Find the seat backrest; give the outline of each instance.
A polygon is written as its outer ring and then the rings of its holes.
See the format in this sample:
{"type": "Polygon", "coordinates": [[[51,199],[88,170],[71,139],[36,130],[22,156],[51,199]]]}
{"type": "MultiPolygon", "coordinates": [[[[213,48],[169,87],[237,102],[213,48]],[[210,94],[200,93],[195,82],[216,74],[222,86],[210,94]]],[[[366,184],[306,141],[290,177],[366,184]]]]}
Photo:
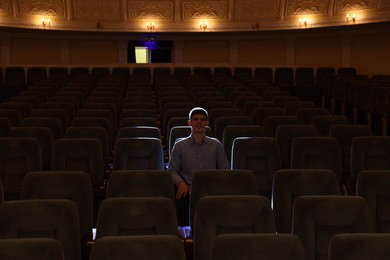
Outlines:
{"type": "Polygon", "coordinates": [[[163,170],[116,170],[118,171],[113,171],[110,175],[106,191],[106,198],[121,197],[165,197],[171,199],[174,204],[176,202],[175,197],[174,188],[170,174],[163,170]]]}
{"type": "Polygon", "coordinates": [[[271,137],[275,137],[276,133],[276,130],[279,125],[294,125],[302,124],[302,122],[297,116],[293,116],[286,115],[282,116],[266,116],[263,120],[263,125],[264,131],[266,136],[271,137]]]}
{"type": "Polygon", "coordinates": [[[263,126],[264,120],[266,117],[271,116],[285,116],[286,114],[284,109],[279,107],[257,107],[252,110],[251,117],[253,121],[253,123],[258,125],[263,126]]]}
{"type": "Polygon", "coordinates": [[[37,139],[28,137],[11,137],[7,138],[0,138],[0,176],[3,184],[5,200],[18,199],[22,183],[25,176],[28,172],[42,170],[42,158],[40,145],[37,139]]]}
{"type": "Polygon", "coordinates": [[[28,86],[30,86],[40,82],[41,81],[47,78],[47,72],[45,67],[28,67],[26,73],[26,82],[28,86]]]}
{"type": "Polygon", "coordinates": [[[340,186],[339,181],[335,173],[331,170],[315,169],[283,169],[275,172],[273,181],[272,196],[271,204],[274,212],[277,231],[279,233],[291,233],[292,215],[292,210],[295,199],[299,196],[308,195],[340,195],[340,186]]]}
{"type": "Polygon", "coordinates": [[[390,234],[366,233],[357,234],[356,232],[352,234],[338,234],[333,237],[330,242],[329,251],[329,260],[355,260],[378,259],[387,259],[390,254],[390,248],[387,246],[390,242],[390,234]]]}
{"type": "Polygon", "coordinates": [[[140,259],[147,260],[152,260],[157,258],[163,260],[186,260],[185,250],[182,242],[179,237],[171,235],[154,235],[152,236],[133,236],[103,237],[95,241],[91,249],[90,260],[136,260],[140,259]]]}
{"type": "Polygon", "coordinates": [[[351,124],[345,125],[333,125],[330,129],[329,136],[336,138],[338,140],[341,150],[343,161],[343,167],[345,172],[350,172],[351,150],[352,141],[355,137],[362,136],[372,136],[371,128],[367,125],[361,125],[351,124]]]}
{"type": "Polygon", "coordinates": [[[274,80],[273,73],[273,69],[270,67],[256,67],[254,71],[254,78],[264,81],[266,83],[274,84],[273,83],[273,78],[274,80]]]}
{"type": "Polygon", "coordinates": [[[144,126],[159,127],[158,121],[156,117],[129,117],[125,118],[122,118],[120,121],[119,127],[127,127],[140,126],[144,126]]]}
{"type": "Polygon", "coordinates": [[[216,118],[214,124],[213,133],[214,131],[214,137],[216,137],[221,143],[223,139],[223,133],[226,126],[235,125],[252,125],[252,121],[251,117],[247,116],[221,116],[223,117],[216,118]]]}
{"type": "Polygon", "coordinates": [[[293,209],[292,234],[297,235],[301,240],[305,249],[308,260],[324,260],[328,259],[328,253],[330,241],[334,235],[342,233],[373,233],[375,229],[373,219],[367,201],[363,198],[356,196],[332,195],[333,196],[321,195],[307,195],[296,198],[293,209]]]}
{"type": "Polygon", "coordinates": [[[164,170],[164,157],[162,144],[160,139],[155,138],[143,137],[136,137],[134,138],[123,138],[117,139],[114,150],[113,159],[113,168],[116,170],[164,170]]]}
{"type": "Polygon", "coordinates": [[[53,136],[53,141],[63,137],[64,129],[64,128],[60,119],[55,117],[27,117],[22,120],[22,126],[33,127],[46,127],[50,129],[53,136]]]}
{"type": "Polygon", "coordinates": [[[292,145],[291,152],[291,168],[296,169],[327,169],[331,170],[335,172],[340,182],[341,182],[343,173],[342,172],[342,159],[340,146],[335,138],[327,136],[328,137],[322,136],[308,136],[304,137],[298,137],[294,138],[292,145]]]}
{"type": "Polygon", "coordinates": [[[52,150],[52,147],[54,142],[53,135],[49,127],[45,127],[33,126],[31,127],[25,126],[23,127],[12,127],[9,132],[9,137],[23,137],[36,138],[40,144],[42,159],[42,169],[46,170],[49,169],[52,150]]]}
{"type": "Polygon", "coordinates": [[[258,195],[256,179],[252,171],[248,170],[226,170],[216,169],[214,170],[203,170],[195,172],[192,180],[190,202],[190,219],[191,225],[193,228],[196,207],[198,200],[204,196],[217,195],[258,195]]]}
{"type": "Polygon", "coordinates": [[[295,115],[301,119],[304,123],[309,124],[311,123],[312,117],[319,115],[328,115],[331,113],[326,108],[316,107],[303,107],[296,109],[295,114],[295,115]]]}
{"type": "Polygon", "coordinates": [[[54,199],[69,199],[74,202],[77,208],[78,212],[80,228],[80,235],[82,239],[87,239],[87,236],[91,233],[93,225],[92,191],[90,178],[88,174],[84,172],[72,171],[34,171],[27,174],[24,179],[22,185],[20,197],[21,200],[54,199]]]}
{"type": "Polygon", "coordinates": [[[160,130],[158,127],[146,126],[133,126],[131,127],[122,127],[118,129],[117,139],[118,138],[123,138],[142,137],[150,137],[160,139],[162,138],[160,130]]]}
{"type": "Polygon", "coordinates": [[[289,234],[274,234],[266,233],[264,234],[225,234],[216,236],[213,242],[211,253],[210,260],[224,260],[228,259],[232,260],[249,259],[256,259],[261,255],[261,259],[268,260],[280,259],[299,260],[305,260],[305,252],[302,244],[300,240],[297,236],[289,234]]]}
{"type": "Polygon", "coordinates": [[[255,196],[235,195],[225,195],[221,196],[206,196],[198,200],[195,217],[194,230],[194,260],[210,259],[213,240],[219,235],[237,233],[276,233],[275,225],[273,213],[268,199],[262,196],[254,195],[255,196]]]}
{"type": "Polygon", "coordinates": [[[100,141],[93,138],[62,138],[55,141],[53,147],[51,163],[51,167],[50,170],[59,171],[82,171],[88,173],[90,177],[93,189],[95,189],[103,183],[104,168],[102,148],[100,141]]]}
{"type": "Polygon", "coordinates": [[[376,231],[380,233],[389,233],[390,229],[390,224],[389,220],[390,214],[390,204],[388,198],[390,194],[389,188],[390,178],[390,170],[364,170],[359,173],[356,185],[356,195],[362,197],[366,199],[370,207],[373,216],[376,223],[376,231]]]}
{"type": "Polygon", "coordinates": [[[142,235],[177,235],[177,223],[175,206],[170,199],[163,197],[139,197],[125,198],[109,198],[102,201],[98,213],[96,225],[97,230],[96,239],[108,236],[119,236],[142,235]]]}
{"type": "Polygon", "coordinates": [[[101,144],[103,156],[103,160],[106,167],[107,166],[109,162],[109,154],[112,148],[112,141],[110,140],[109,139],[107,131],[105,128],[97,126],[96,127],[90,126],[72,126],[67,128],[64,134],[64,138],[93,138],[98,140],[101,144]]]}
{"type": "Polygon", "coordinates": [[[51,199],[49,200],[18,200],[5,202],[0,205],[0,236],[2,239],[21,238],[52,238],[57,240],[61,243],[65,258],[65,260],[80,260],[80,229],[77,209],[75,203],[69,200],[59,199],[51,199]]]}
{"type": "Polygon", "coordinates": [[[300,108],[313,108],[315,107],[315,103],[310,101],[292,101],[285,103],[284,108],[286,112],[287,115],[296,115],[296,110],[300,108]]]}
{"type": "Polygon", "coordinates": [[[275,139],[277,140],[281,154],[282,168],[291,168],[291,149],[293,141],[296,137],[303,136],[319,136],[319,133],[315,126],[310,124],[294,124],[290,125],[281,125],[276,128],[275,139]]]}
{"type": "Polygon", "coordinates": [[[330,130],[333,125],[344,125],[349,124],[349,121],[347,117],[343,115],[318,115],[312,117],[311,122],[314,126],[316,126],[319,131],[320,135],[325,136],[329,136],[330,130]]]}
{"type": "Polygon", "coordinates": [[[224,128],[224,130],[222,140],[222,142],[227,158],[230,163],[231,159],[231,152],[233,143],[236,137],[263,137],[265,136],[264,129],[262,126],[256,125],[229,125],[224,128]]]}
{"type": "Polygon", "coordinates": [[[11,123],[10,119],[5,117],[0,117],[0,137],[8,137],[9,133],[10,130],[12,126],[11,123]]]}
{"type": "Polygon", "coordinates": [[[390,137],[386,136],[360,136],[354,138],[351,145],[351,173],[352,177],[356,180],[360,172],[364,170],[386,170],[390,168],[390,137]]]}
{"type": "Polygon", "coordinates": [[[72,123],[72,126],[80,126],[87,127],[85,126],[94,127],[101,127],[105,128],[108,134],[109,140],[113,140],[113,127],[112,123],[109,118],[101,117],[75,117],[72,123]]]}
{"type": "Polygon", "coordinates": [[[271,196],[272,181],[274,172],[281,169],[281,162],[280,151],[275,138],[267,137],[239,137],[234,140],[232,148],[231,165],[231,169],[245,169],[253,171],[257,180],[258,191],[262,194],[270,198],[271,196]]]}
{"type": "Polygon", "coordinates": [[[0,239],[0,259],[8,259],[21,260],[25,259],[38,260],[64,260],[64,254],[61,243],[57,240],[53,238],[14,238],[10,239],[0,239]]]}

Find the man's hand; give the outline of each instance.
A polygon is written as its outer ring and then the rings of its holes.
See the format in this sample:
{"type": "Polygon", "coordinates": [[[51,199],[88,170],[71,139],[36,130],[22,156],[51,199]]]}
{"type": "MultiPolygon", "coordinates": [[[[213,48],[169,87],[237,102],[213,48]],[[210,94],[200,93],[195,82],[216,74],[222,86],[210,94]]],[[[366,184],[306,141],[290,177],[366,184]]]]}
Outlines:
{"type": "Polygon", "coordinates": [[[181,182],[179,182],[177,186],[176,199],[180,199],[186,196],[189,192],[189,186],[183,181],[181,182]]]}

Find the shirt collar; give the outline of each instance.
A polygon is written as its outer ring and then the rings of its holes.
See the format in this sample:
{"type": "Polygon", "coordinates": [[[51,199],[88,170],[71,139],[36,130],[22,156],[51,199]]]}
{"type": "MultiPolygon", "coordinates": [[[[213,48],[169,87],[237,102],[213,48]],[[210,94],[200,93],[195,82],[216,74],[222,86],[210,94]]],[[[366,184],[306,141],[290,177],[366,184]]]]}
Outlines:
{"type": "MultiPolygon", "coordinates": [[[[193,144],[196,143],[194,138],[193,138],[191,134],[188,138],[188,139],[192,145],[193,144]]],[[[208,143],[210,139],[208,136],[204,136],[202,143],[208,143]]]]}

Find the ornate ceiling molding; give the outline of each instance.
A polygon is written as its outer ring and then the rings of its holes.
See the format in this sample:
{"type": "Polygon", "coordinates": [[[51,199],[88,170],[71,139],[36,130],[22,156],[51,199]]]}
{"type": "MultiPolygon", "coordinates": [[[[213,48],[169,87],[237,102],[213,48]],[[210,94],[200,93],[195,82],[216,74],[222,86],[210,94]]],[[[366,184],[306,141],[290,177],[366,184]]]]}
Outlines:
{"type": "Polygon", "coordinates": [[[295,29],[313,27],[341,26],[351,24],[346,17],[349,12],[355,18],[354,23],[360,24],[390,21],[390,0],[251,0],[146,0],[11,0],[0,0],[0,26],[41,29],[64,30],[127,32],[141,32],[146,31],[146,23],[153,23],[156,32],[199,32],[199,21],[208,23],[207,31],[218,32],[258,30],[264,30],[295,29]],[[51,26],[44,26],[43,19],[50,20],[51,26]],[[305,27],[300,21],[304,21],[305,27]]]}

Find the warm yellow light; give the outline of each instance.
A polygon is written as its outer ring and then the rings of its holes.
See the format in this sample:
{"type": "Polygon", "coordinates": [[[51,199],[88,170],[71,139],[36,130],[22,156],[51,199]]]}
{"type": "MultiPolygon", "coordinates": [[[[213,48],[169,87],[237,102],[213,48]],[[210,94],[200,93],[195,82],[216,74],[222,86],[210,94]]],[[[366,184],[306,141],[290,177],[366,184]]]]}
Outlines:
{"type": "Polygon", "coordinates": [[[205,31],[208,27],[208,25],[207,21],[204,22],[202,21],[201,20],[199,26],[201,30],[205,31]]]}

